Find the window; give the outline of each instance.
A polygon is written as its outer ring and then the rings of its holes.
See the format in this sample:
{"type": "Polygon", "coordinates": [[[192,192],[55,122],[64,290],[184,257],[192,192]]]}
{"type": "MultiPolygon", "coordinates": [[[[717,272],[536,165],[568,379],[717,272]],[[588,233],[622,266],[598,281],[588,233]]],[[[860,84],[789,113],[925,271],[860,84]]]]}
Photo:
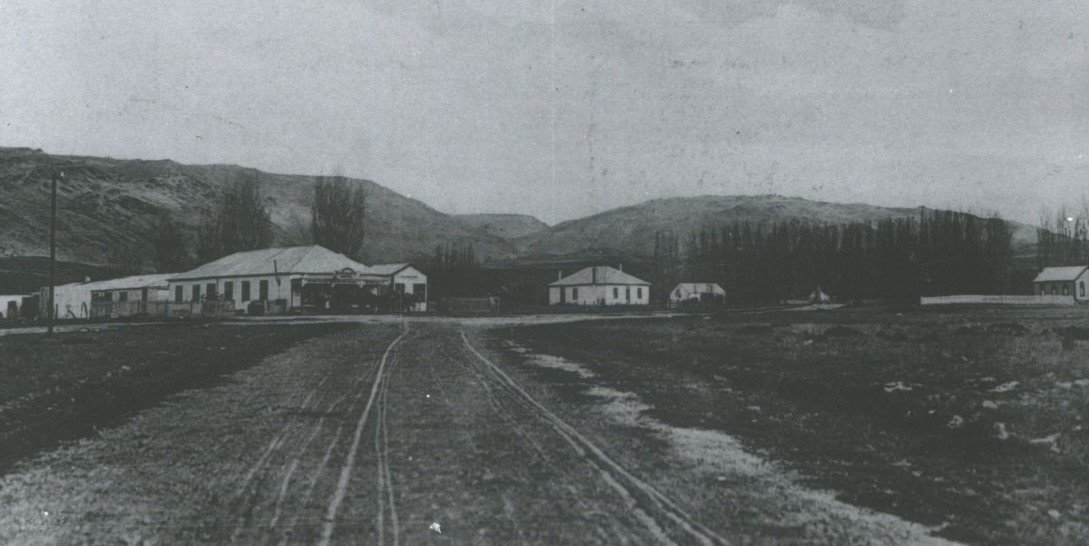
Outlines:
{"type": "Polygon", "coordinates": [[[269,285],[268,280],[260,280],[259,283],[259,299],[263,301],[267,301],[269,297],[269,285]]]}
{"type": "Polygon", "coordinates": [[[1050,287],[1050,291],[1051,295],[1056,295],[1057,292],[1055,284],[1051,284],[1050,287]]]}
{"type": "Polygon", "coordinates": [[[416,294],[422,297],[426,292],[426,284],[422,283],[413,283],[413,294],[416,294]]]}
{"type": "Polygon", "coordinates": [[[200,297],[201,287],[199,284],[192,285],[191,301],[197,302],[200,301],[200,297]]]}
{"type": "Polygon", "coordinates": [[[217,294],[217,290],[216,283],[212,282],[206,284],[206,295],[207,299],[215,299],[217,294]]]}
{"type": "Polygon", "coordinates": [[[577,300],[578,298],[578,288],[576,287],[571,289],[571,299],[573,300],[577,300]]]}
{"type": "Polygon", "coordinates": [[[631,301],[631,291],[630,287],[626,287],[625,290],[625,300],[627,301],[631,301]]]}
{"type": "Polygon", "coordinates": [[[637,298],[640,300],[644,299],[643,298],[643,291],[641,287],[637,288],[637,298]]]}
{"type": "Polygon", "coordinates": [[[1084,280],[1079,283],[1079,297],[1083,297],[1083,299],[1086,295],[1085,284],[1084,280]]]}
{"type": "Polygon", "coordinates": [[[251,298],[251,285],[250,281],[241,281],[241,302],[248,302],[251,298]]]}
{"type": "Polygon", "coordinates": [[[126,291],[122,291],[118,293],[118,301],[121,302],[127,302],[128,300],[128,292],[126,291]]]}
{"type": "Polygon", "coordinates": [[[394,291],[399,294],[404,294],[405,292],[405,283],[400,283],[400,282],[394,284],[394,291]]]}
{"type": "Polygon", "coordinates": [[[1068,295],[1069,286],[1065,283],[1063,283],[1062,286],[1062,295],[1068,295]]]}
{"type": "Polygon", "coordinates": [[[184,300],[184,287],[180,285],[175,287],[175,303],[182,303],[184,300]]]}
{"type": "Polygon", "coordinates": [[[619,297],[619,289],[618,287],[614,287],[613,290],[613,297],[614,299],[618,299],[619,297]]]}
{"type": "Polygon", "coordinates": [[[233,289],[233,281],[224,281],[224,300],[234,300],[233,289]]]}

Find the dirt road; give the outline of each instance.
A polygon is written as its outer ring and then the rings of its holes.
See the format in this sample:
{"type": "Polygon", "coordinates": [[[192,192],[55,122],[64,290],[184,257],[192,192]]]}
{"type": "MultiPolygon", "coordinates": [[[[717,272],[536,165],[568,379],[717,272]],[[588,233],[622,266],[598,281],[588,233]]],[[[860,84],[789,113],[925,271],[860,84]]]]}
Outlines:
{"type": "Polygon", "coordinates": [[[607,378],[579,376],[577,393],[568,381],[554,381],[556,373],[572,373],[527,364],[523,353],[476,327],[455,322],[408,322],[400,324],[362,324],[356,329],[312,339],[236,375],[230,384],[183,394],[95,438],[43,455],[0,481],[0,543],[220,543],[413,544],[426,543],[719,544],[760,541],[932,542],[921,527],[837,503],[830,496],[800,489],[770,465],[740,451],[729,439],[665,427],[638,418],[638,402],[607,389],[607,378]]]}

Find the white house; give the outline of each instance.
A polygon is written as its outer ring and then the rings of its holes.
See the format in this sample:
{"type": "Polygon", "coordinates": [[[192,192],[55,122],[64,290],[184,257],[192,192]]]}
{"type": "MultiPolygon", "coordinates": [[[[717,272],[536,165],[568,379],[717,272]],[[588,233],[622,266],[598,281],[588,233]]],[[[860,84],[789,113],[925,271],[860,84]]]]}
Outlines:
{"type": "Polygon", "coordinates": [[[1071,296],[1075,302],[1089,302],[1089,297],[1086,286],[1089,282],[1089,266],[1070,266],[1068,267],[1049,267],[1042,270],[1034,280],[1034,291],[1037,296],[1071,296]]]}
{"type": "Polygon", "coordinates": [[[689,303],[724,303],[726,298],[726,292],[718,283],[679,283],[670,293],[670,300],[671,304],[677,305],[689,303]]]}
{"type": "Polygon", "coordinates": [[[549,305],[648,305],[650,296],[650,283],[637,278],[618,269],[606,266],[594,266],[583,269],[549,284],[549,305]]]}
{"type": "Polygon", "coordinates": [[[409,263],[391,263],[389,264],[377,264],[367,267],[365,271],[367,274],[388,279],[388,288],[394,292],[408,297],[409,310],[416,311],[427,311],[428,291],[427,276],[409,263]]]}

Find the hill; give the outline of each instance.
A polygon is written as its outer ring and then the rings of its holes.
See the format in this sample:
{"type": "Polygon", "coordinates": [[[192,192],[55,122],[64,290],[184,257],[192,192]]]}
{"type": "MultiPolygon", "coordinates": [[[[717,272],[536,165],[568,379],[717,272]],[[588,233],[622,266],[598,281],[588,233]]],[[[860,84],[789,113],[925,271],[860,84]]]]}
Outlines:
{"type": "Polygon", "coordinates": [[[483,213],[479,214],[463,214],[455,216],[466,224],[481,230],[485,233],[498,236],[504,239],[512,239],[531,235],[549,229],[548,225],[535,217],[530,215],[520,214],[502,214],[483,213]]]}
{"type": "MultiPolygon", "coordinates": [[[[308,203],[315,180],[312,176],[272,174],[233,165],[184,165],[168,160],[151,161],[53,155],[25,148],[0,148],[0,245],[0,255],[44,255],[48,254],[48,169],[64,165],[66,177],[58,184],[58,258],[90,264],[116,264],[120,256],[135,256],[145,270],[151,267],[151,245],[147,237],[158,216],[165,213],[184,223],[192,236],[203,213],[211,209],[223,185],[242,177],[256,176],[274,223],[276,243],[297,244],[306,242],[309,217],[308,203]]],[[[477,224],[439,211],[368,180],[351,179],[366,188],[368,201],[364,250],[367,261],[396,261],[417,259],[432,252],[437,244],[472,243],[481,257],[510,257],[514,249],[500,236],[481,229],[477,224]]]]}
{"type": "MultiPolygon", "coordinates": [[[[576,257],[606,256],[614,259],[620,256],[647,256],[653,253],[655,232],[670,231],[682,237],[704,227],[725,225],[736,221],[769,222],[797,219],[823,223],[840,224],[858,221],[869,222],[885,219],[917,215],[919,209],[881,207],[857,203],[846,204],[814,201],[800,198],[774,195],[754,196],[704,196],[655,199],[631,206],[614,209],[587,217],[560,223],[546,230],[513,240],[521,261],[569,260],[576,257]]],[[[1019,253],[1028,252],[1035,241],[1035,230],[1030,226],[1011,222],[1014,232],[1014,244],[1019,253]]]]}

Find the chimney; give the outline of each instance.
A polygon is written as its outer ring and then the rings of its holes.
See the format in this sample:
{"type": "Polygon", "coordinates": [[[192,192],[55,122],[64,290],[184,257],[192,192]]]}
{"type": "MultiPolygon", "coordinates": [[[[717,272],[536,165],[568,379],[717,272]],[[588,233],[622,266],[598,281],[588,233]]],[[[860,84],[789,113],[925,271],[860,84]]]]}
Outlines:
{"type": "Polygon", "coordinates": [[[562,270],[558,270],[557,273],[557,280],[561,280],[563,277],[563,272],[562,270]]]}
{"type": "Polygon", "coordinates": [[[618,265],[618,270],[622,272],[623,272],[623,265],[624,264],[620,263],[618,265]]]}

